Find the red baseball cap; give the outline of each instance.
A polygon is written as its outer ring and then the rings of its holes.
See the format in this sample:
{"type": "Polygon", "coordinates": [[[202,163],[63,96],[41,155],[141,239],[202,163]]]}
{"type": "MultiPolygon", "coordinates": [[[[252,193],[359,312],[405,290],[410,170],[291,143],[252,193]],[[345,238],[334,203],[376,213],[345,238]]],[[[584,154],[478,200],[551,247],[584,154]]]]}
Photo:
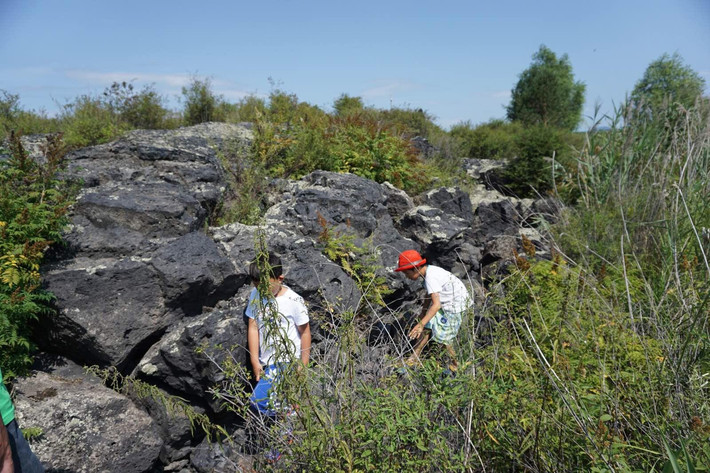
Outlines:
{"type": "Polygon", "coordinates": [[[402,271],[418,267],[426,264],[426,259],[422,258],[419,252],[415,250],[407,250],[400,253],[399,258],[399,262],[398,266],[394,271],[402,271]]]}

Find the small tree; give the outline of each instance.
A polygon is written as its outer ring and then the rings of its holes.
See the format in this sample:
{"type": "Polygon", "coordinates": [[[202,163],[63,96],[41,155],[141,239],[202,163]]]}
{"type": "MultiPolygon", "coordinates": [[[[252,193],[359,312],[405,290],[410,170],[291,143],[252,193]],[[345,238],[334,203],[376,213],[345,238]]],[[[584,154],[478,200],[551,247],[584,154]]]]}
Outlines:
{"type": "Polygon", "coordinates": [[[120,83],[115,82],[103,92],[104,99],[112,111],[119,116],[121,120],[127,123],[132,127],[146,129],[157,129],[163,127],[168,111],[163,105],[164,99],[150,86],[146,86],[139,92],[134,91],[134,86],[129,82],[124,81],[120,83]]]}
{"type": "Polygon", "coordinates": [[[185,101],[185,105],[183,113],[184,122],[188,125],[194,125],[205,122],[213,121],[217,121],[221,119],[219,112],[220,108],[219,105],[222,101],[221,97],[215,96],[211,87],[211,82],[208,77],[204,81],[197,78],[193,78],[189,86],[181,88],[185,101]]]}
{"type": "Polygon", "coordinates": [[[558,59],[553,51],[542,45],[538,51],[533,56],[533,62],[529,68],[522,72],[516,85],[512,92],[511,102],[507,108],[507,117],[512,121],[519,121],[527,125],[536,125],[540,124],[570,130],[574,130],[580,122],[582,109],[584,102],[585,84],[579,81],[575,82],[571,65],[566,54],[558,59]]]}
{"type": "Polygon", "coordinates": [[[348,95],[343,93],[335,100],[333,106],[335,115],[339,116],[343,116],[362,111],[364,107],[363,101],[361,97],[352,97],[348,95]]]}
{"type": "Polygon", "coordinates": [[[664,54],[648,66],[643,76],[636,84],[631,95],[631,99],[636,108],[642,108],[651,112],[658,111],[666,104],[676,102],[687,108],[691,107],[702,94],[705,87],[705,79],[683,62],[682,57],[676,53],[671,56],[664,54]]]}

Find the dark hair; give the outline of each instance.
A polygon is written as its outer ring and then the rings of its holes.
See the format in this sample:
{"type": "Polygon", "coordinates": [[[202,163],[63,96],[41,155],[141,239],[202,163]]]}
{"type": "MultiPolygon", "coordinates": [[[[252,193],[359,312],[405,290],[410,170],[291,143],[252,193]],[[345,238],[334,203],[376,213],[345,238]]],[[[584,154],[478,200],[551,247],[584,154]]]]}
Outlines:
{"type": "Polygon", "coordinates": [[[281,258],[274,254],[268,253],[260,257],[259,257],[250,264],[249,269],[249,276],[253,282],[259,282],[262,277],[262,271],[264,270],[268,272],[269,278],[276,279],[282,275],[283,271],[281,258]]]}

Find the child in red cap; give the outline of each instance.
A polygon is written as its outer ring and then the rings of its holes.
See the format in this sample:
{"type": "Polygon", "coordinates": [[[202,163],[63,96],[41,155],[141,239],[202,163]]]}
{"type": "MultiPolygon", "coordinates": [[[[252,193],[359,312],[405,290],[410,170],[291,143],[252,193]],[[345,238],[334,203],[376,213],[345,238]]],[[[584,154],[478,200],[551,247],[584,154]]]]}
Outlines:
{"type": "Polygon", "coordinates": [[[395,271],[402,272],[409,279],[415,281],[421,278],[428,295],[424,301],[419,322],[409,331],[409,339],[418,339],[414,349],[414,354],[407,360],[408,364],[415,363],[424,347],[431,338],[436,342],[444,345],[452,360],[449,369],[456,371],[458,365],[452,344],[459,330],[464,313],[470,306],[472,300],[466,287],[461,280],[448,271],[437,266],[427,264],[426,260],[416,250],[406,250],[399,255],[399,263],[395,271]]]}

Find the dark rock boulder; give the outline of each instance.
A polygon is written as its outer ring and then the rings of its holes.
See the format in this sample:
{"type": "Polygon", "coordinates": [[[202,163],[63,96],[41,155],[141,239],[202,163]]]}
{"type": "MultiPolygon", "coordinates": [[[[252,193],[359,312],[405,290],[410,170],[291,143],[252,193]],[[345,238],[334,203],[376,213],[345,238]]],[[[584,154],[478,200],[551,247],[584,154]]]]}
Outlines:
{"type": "Polygon", "coordinates": [[[466,220],[453,215],[448,214],[437,208],[426,206],[418,206],[407,212],[400,220],[398,226],[402,234],[420,244],[423,248],[427,248],[433,245],[440,245],[448,243],[454,237],[471,226],[466,220]]]}
{"type": "Polygon", "coordinates": [[[476,218],[474,223],[475,239],[477,245],[482,246],[489,240],[494,237],[501,235],[517,235],[520,227],[520,214],[515,205],[508,199],[504,199],[485,202],[481,202],[477,207],[475,213],[476,218]]]}
{"type": "Polygon", "coordinates": [[[166,310],[161,278],[155,269],[145,262],[128,258],[91,260],[86,258],[79,258],[44,272],[45,287],[55,295],[58,314],[43,321],[40,337],[45,348],[86,364],[114,365],[122,368],[131,362],[131,358],[155,342],[165,330],[175,319],[177,315],[166,310]]]}
{"type": "MultiPolygon", "coordinates": [[[[282,257],[286,284],[303,297],[306,301],[310,311],[323,313],[334,310],[352,310],[357,306],[361,293],[354,282],[341,267],[326,258],[311,238],[305,238],[280,225],[265,228],[266,244],[270,250],[282,257]]],[[[211,229],[212,236],[233,264],[238,278],[244,278],[245,284],[249,284],[248,276],[248,266],[255,257],[255,242],[257,227],[238,224],[234,224],[223,227],[211,229]]]]}
{"type": "Polygon", "coordinates": [[[223,374],[215,363],[223,363],[228,349],[234,354],[239,363],[246,362],[246,327],[242,312],[244,299],[241,304],[235,302],[189,320],[184,321],[170,330],[157,344],[150,348],[138,365],[135,374],[142,379],[163,388],[170,393],[185,398],[198,405],[207,407],[217,413],[220,409],[220,404],[207,390],[223,379],[223,374]],[[198,352],[198,348],[204,348],[205,352],[198,352]]]}
{"type": "Polygon", "coordinates": [[[448,215],[453,215],[469,223],[473,223],[474,215],[471,200],[469,195],[458,187],[452,188],[440,188],[432,190],[418,196],[417,200],[420,204],[436,208],[448,215]]]}
{"type": "Polygon", "coordinates": [[[368,245],[376,254],[376,259],[384,269],[381,274],[387,278],[388,284],[397,289],[402,287],[402,280],[386,269],[393,269],[399,253],[407,249],[420,249],[418,244],[400,234],[395,227],[388,202],[392,203],[393,192],[370,180],[353,175],[321,171],[316,171],[300,180],[291,192],[291,198],[283,201],[269,209],[266,214],[267,226],[274,229],[284,229],[315,241],[323,234],[326,227],[331,236],[346,235],[356,236],[355,244],[362,246],[368,245]]]}
{"type": "Polygon", "coordinates": [[[153,254],[150,263],[157,271],[163,280],[166,305],[171,308],[178,308],[186,315],[195,315],[201,313],[203,306],[213,306],[217,301],[227,299],[233,296],[238,288],[248,283],[244,275],[236,275],[231,261],[225,257],[213,240],[202,232],[193,232],[174,240],[163,246],[153,254]]]}
{"type": "Polygon", "coordinates": [[[71,211],[71,224],[65,237],[67,244],[53,253],[51,262],[43,269],[45,286],[55,294],[59,315],[46,321],[41,329],[44,348],[82,362],[116,366],[129,371],[147,348],[154,344],[171,324],[183,317],[200,313],[204,305],[211,306],[220,300],[230,298],[245,281],[234,274],[232,264],[209,238],[201,233],[209,213],[221,198],[227,184],[217,153],[231,146],[246,147],[252,133],[242,126],[222,124],[203,124],[194,127],[172,130],[135,131],[112,143],[77,150],[69,155],[66,178],[80,182],[84,188],[71,211]]]}

